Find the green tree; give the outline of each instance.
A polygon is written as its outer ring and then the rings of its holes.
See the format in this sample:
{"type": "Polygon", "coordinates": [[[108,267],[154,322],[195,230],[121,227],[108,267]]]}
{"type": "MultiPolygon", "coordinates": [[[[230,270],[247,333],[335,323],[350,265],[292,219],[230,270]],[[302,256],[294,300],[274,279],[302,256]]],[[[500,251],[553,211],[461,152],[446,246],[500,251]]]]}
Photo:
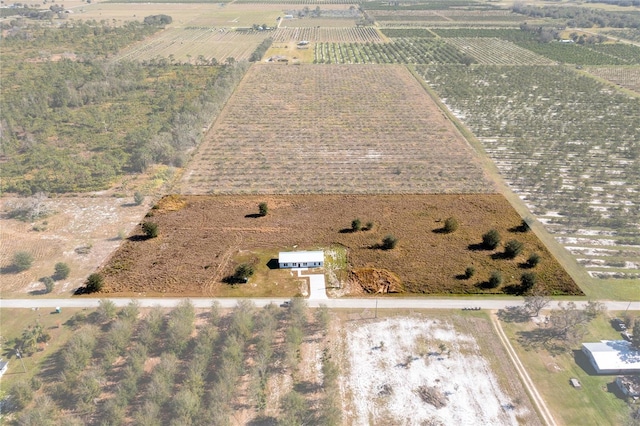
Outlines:
{"type": "Polygon", "coordinates": [[[194,329],[195,313],[195,309],[190,300],[184,300],[171,312],[167,326],[167,343],[168,349],[177,355],[180,355],[187,345],[189,341],[190,336],[194,329]]]}
{"type": "Polygon", "coordinates": [[[503,279],[501,273],[498,271],[493,271],[490,276],[488,282],[489,287],[492,288],[496,288],[502,283],[503,279]]]}
{"type": "Polygon", "coordinates": [[[360,219],[356,218],[351,223],[351,227],[352,231],[356,232],[361,230],[362,227],[360,219]]]}
{"type": "Polygon", "coordinates": [[[541,259],[540,255],[537,253],[532,253],[528,258],[526,264],[528,267],[533,268],[538,265],[541,259]]]}
{"type": "Polygon", "coordinates": [[[631,343],[635,348],[640,350],[640,318],[636,318],[631,329],[632,336],[631,337],[631,343]]]}
{"type": "Polygon", "coordinates": [[[99,305],[97,309],[98,318],[102,322],[110,321],[116,317],[117,313],[117,308],[115,304],[112,300],[106,299],[99,300],[99,305]]]}
{"type": "Polygon", "coordinates": [[[21,272],[29,269],[32,265],[34,260],[33,255],[26,251],[18,251],[13,255],[12,264],[13,267],[16,271],[21,272]]]}
{"type": "Polygon", "coordinates": [[[392,235],[388,235],[386,236],[385,236],[382,242],[381,248],[384,250],[388,250],[393,249],[396,247],[398,241],[397,238],[392,235]]]}
{"type": "Polygon", "coordinates": [[[42,282],[45,286],[45,293],[48,294],[52,292],[54,288],[55,282],[53,278],[51,277],[45,277],[41,279],[42,282]]]}
{"type": "Polygon", "coordinates": [[[450,217],[445,220],[444,227],[444,232],[448,233],[452,233],[456,231],[458,229],[459,225],[457,219],[453,217],[450,217]]]}
{"type": "Polygon", "coordinates": [[[259,215],[263,217],[267,215],[268,213],[268,206],[266,202],[261,202],[258,207],[259,209],[259,215]]]}
{"type": "Polygon", "coordinates": [[[234,273],[234,277],[236,281],[246,282],[254,273],[254,267],[250,264],[244,263],[237,266],[234,273]]]}
{"type": "Polygon", "coordinates": [[[535,273],[531,272],[526,272],[521,275],[521,287],[523,292],[526,292],[532,289],[536,283],[536,277],[535,273]]]}
{"type": "Polygon", "coordinates": [[[150,238],[154,238],[158,236],[158,226],[156,223],[152,222],[144,222],[142,225],[142,230],[147,237],[150,238]]]}
{"type": "Polygon", "coordinates": [[[524,245],[523,243],[519,241],[514,239],[509,241],[505,244],[505,247],[504,254],[507,258],[512,259],[519,255],[522,252],[524,245]]]}
{"type": "Polygon", "coordinates": [[[103,287],[103,276],[98,273],[93,273],[87,278],[86,285],[86,291],[89,293],[93,293],[101,291],[103,287]]]}
{"type": "Polygon", "coordinates": [[[62,280],[68,278],[68,277],[70,273],[70,269],[69,265],[63,262],[59,262],[55,264],[54,268],[54,272],[53,279],[56,280],[62,280]]]}
{"type": "Polygon", "coordinates": [[[310,420],[310,412],[307,406],[305,396],[294,390],[292,390],[284,396],[281,404],[282,414],[278,422],[279,425],[288,426],[297,426],[305,424],[310,420]]]}
{"type": "Polygon", "coordinates": [[[493,250],[498,246],[501,240],[501,237],[499,233],[496,229],[492,229],[486,233],[482,235],[482,245],[487,249],[493,250]]]}
{"type": "Polygon", "coordinates": [[[465,273],[464,276],[466,279],[470,279],[475,273],[475,268],[472,266],[470,266],[465,269],[465,273]]]}

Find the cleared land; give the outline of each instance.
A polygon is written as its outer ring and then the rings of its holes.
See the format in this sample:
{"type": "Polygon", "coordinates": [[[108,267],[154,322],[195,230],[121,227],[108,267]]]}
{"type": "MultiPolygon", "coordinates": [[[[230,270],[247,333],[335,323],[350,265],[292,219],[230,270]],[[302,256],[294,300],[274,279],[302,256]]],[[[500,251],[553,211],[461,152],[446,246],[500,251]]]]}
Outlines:
{"type": "Polygon", "coordinates": [[[605,79],[624,88],[628,89],[640,94],[640,67],[589,67],[586,71],[592,74],[605,79]]]}
{"type": "Polygon", "coordinates": [[[423,317],[415,315],[411,317],[394,317],[363,323],[354,322],[348,325],[345,334],[349,372],[344,376],[342,385],[345,390],[343,410],[350,424],[393,424],[416,425],[426,424],[445,425],[453,424],[536,425],[541,423],[500,345],[491,346],[481,343],[497,340],[487,319],[469,316],[423,317]]]}
{"type": "Polygon", "coordinates": [[[269,269],[280,250],[342,247],[347,253],[341,280],[335,284],[354,294],[381,291],[418,293],[486,293],[517,292],[522,272],[534,272],[538,285],[551,293],[581,294],[579,289],[532,232],[516,232],[522,220],[501,195],[444,195],[344,196],[316,195],[280,196],[170,196],[160,201],[147,220],[158,224],[160,237],[145,240],[138,228],[99,271],[105,278],[104,292],[113,294],[257,296],[294,295],[300,287],[282,288],[292,278],[289,270],[269,269]],[[479,247],[481,236],[491,228],[498,230],[504,241],[514,239],[524,243],[524,251],[514,259],[502,258],[502,247],[485,251],[479,247]],[[240,262],[253,264],[257,273],[248,283],[234,286],[223,283],[224,278],[230,276],[240,262]],[[457,218],[461,228],[450,234],[442,234],[443,220],[452,216],[457,218]],[[485,284],[493,270],[500,271],[504,279],[500,287],[488,290],[485,284]],[[370,231],[349,232],[351,221],[356,218],[374,225],[370,231]],[[376,248],[389,233],[399,240],[396,249],[384,250],[376,248]],[[533,251],[542,257],[538,266],[529,269],[522,264],[533,251]],[[259,202],[268,202],[269,212],[266,217],[256,217],[259,202]],[[468,265],[475,267],[475,274],[468,279],[463,276],[468,265]]]}
{"type": "Polygon", "coordinates": [[[23,297],[27,293],[34,295],[43,294],[45,287],[38,279],[53,275],[56,262],[64,262],[70,266],[71,272],[68,278],[57,282],[54,290],[49,296],[58,297],[62,294],[71,294],[74,289],[82,285],[87,275],[103,262],[122,242],[119,234],[124,238],[140,220],[149,206],[135,206],[131,198],[117,198],[105,196],[93,197],[66,197],[47,199],[44,204],[51,214],[38,220],[25,222],[6,218],[6,204],[16,200],[9,198],[2,198],[2,208],[5,213],[0,220],[0,265],[2,269],[0,277],[0,291],[3,297],[23,297]],[[34,258],[33,267],[23,272],[13,272],[10,268],[13,254],[18,251],[28,251],[34,258]]]}
{"type": "Polygon", "coordinates": [[[132,60],[147,61],[159,57],[170,58],[178,62],[197,64],[205,62],[209,63],[213,58],[222,64],[227,58],[233,58],[237,61],[248,60],[251,54],[264,39],[272,35],[272,32],[264,31],[239,31],[223,29],[217,29],[212,27],[174,28],[163,31],[157,37],[153,37],[137,44],[119,55],[118,60],[132,60]]]}
{"type": "Polygon", "coordinates": [[[363,65],[357,66],[284,66],[255,64],[251,68],[209,133],[185,173],[180,192],[187,194],[234,193],[464,193],[493,192],[495,188],[486,178],[471,148],[425,92],[422,86],[404,67],[363,65]]]}

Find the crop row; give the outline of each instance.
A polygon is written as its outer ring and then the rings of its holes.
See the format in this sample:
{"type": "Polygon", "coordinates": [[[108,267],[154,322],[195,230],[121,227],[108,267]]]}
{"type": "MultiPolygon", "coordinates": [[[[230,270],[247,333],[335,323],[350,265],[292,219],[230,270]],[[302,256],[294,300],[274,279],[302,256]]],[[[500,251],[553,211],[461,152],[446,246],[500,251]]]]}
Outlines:
{"type": "Polygon", "coordinates": [[[223,118],[217,121],[210,133],[211,137],[201,147],[191,163],[183,192],[201,194],[209,192],[222,193],[390,193],[405,193],[490,192],[494,189],[488,184],[465,143],[439,113],[420,85],[404,67],[369,65],[307,65],[283,67],[256,64],[251,67],[242,86],[227,105],[223,118]]]}
{"type": "Polygon", "coordinates": [[[592,74],[605,79],[628,89],[640,93],[640,67],[588,67],[588,72],[592,74]]]}
{"type": "Polygon", "coordinates": [[[237,60],[248,59],[253,51],[270,33],[260,32],[248,32],[230,31],[222,29],[203,28],[180,29],[176,28],[165,31],[161,36],[135,46],[122,54],[119,59],[149,60],[158,57],[171,58],[181,62],[189,62],[200,56],[207,60],[215,58],[221,62],[228,57],[232,57],[237,60]]]}
{"type": "Polygon", "coordinates": [[[326,42],[358,42],[362,43],[369,42],[382,42],[380,35],[375,28],[370,27],[346,28],[322,27],[303,27],[299,28],[278,28],[272,36],[275,42],[305,41],[315,42],[319,41],[326,42]]]}
{"type": "Polygon", "coordinates": [[[627,28],[623,29],[610,29],[602,31],[603,34],[618,38],[639,42],[640,42],[640,28],[627,28]]]}
{"type": "Polygon", "coordinates": [[[539,217],[552,212],[552,222],[573,229],[613,231],[619,237],[640,238],[637,225],[640,220],[640,130],[636,120],[640,113],[640,99],[626,96],[595,80],[560,66],[530,66],[514,67],[506,74],[503,69],[489,66],[466,67],[444,66],[419,67],[419,72],[453,112],[479,137],[485,148],[511,186],[539,217]]]}
{"type": "Polygon", "coordinates": [[[505,40],[494,38],[447,38],[446,42],[451,44],[464,53],[472,56],[478,63],[488,65],[546,65],[553,64],[553,61],[548,59],[505,40]]]}
{"type": "Polygon", "coordinates": [[[235,3],[242,4],[274,4],[276,5],[285,4],[316,5],[346,4],[358,4],[353,0],[236,0],[235,3]]]}
{"type": "Polygon", "coordinates": [[[617,43],[615,44],[597,44],[588,46],[589,49],[611,56],[629,65],[640,65],[640,47],[628,44],[617,43]]]}
{"type": "Polygon", "coordinates": [[[425,28],[387,28],[380,31],[385,35],[390,38],[423,38],[421,37],[430,38],[435,37],[435,34],[429,30],[425,28]]]}
{"type": "Polygon", "coordinates": [[[315,47],[315,57],[314,62],[321,63],[392,63],[415,64],[450,63],[462,63],[464,55],[452,45],[447,44],[441,40],[421,38],[414,39],[395,39],[393,43],[375,44],[361,44],[351,43],[347,44],[327,43],[317,43],[315,47]]]}

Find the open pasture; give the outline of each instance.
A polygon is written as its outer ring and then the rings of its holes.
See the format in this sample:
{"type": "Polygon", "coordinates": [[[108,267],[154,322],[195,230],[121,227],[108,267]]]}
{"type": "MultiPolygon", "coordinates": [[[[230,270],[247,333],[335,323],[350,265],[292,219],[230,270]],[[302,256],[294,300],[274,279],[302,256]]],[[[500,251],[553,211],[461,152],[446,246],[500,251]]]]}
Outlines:
{"type": "Polygon", "coordinates": [[[273,32],[267,31],[237,31],[204,27],[196,28],[171,28],[164,31],[157,36],[143,41],[126,50],[119,56],[117,60],[128,60],[147,61],[158,57],[169,58],[178,62],[198,64],[204,61],[209,62],[214,59],[221,63],[228,57],[232,57],[237,61],[249,59],[250,55],[262,41],[273,32]]]}
{"type": "Polygon", "coordinates": [[[454,46],[446,43],[442,40],[433,38],[418,38],[414,39],[396,38],[392,42],[376,44],[370,43],[316,43],[315,48],[315,63],[321,63],[356,64],[360,63],[371,64],[391,64],[395,63],[402,64],[435,64],[439,63],[452,64],[461,64],[464,59],[464,54],[454,46]]]}
{"type": "MultiPolygon", "coordinates": [[[[436,66],[419,68],[425,79],[438,93],[452,112],[474,132],[509,184],[551,233],[565,246],[616,250],[625,253],[636,253],[640,242],[638,226],[640,219],[640,130],[637,119],[640,114],[640,99],[617,92],[609,86],[560,66],[510,68],[507,74],[503,68],[483,66],[469,68],[450,66],[444,68],[436,66]]],[[[604,265],[612,277],[633,278],[638,276],[637,257],[617,256],[615,264],[604,265]]],[[[603,269],[592,262],[584,265],[593,275],[603,269]]],[[[595,252],[579,258],[603,258],[595,252]]]]}
{"type": "Polygon", "coordinates": [[[264,24],[275,27],[277,23],[276,18],[283,15],[283,5],[255,5],[229,4],[217,2],[213,3],[130,3],[126,4],[118,3],[108,3],[100,2],[86,5],[76,10],[69,19],[117,20],[113,22],[132,20],[142,20],[145,16],[157,14],[165,14],[171,16],[174,22],[168,27],[204,27],[227,28],[250,27],[254,24],[264,24]]]}
{"type": "Polygon", "coordinates": [[[158,238],[144,239],[139,227],[98,271],[105,277],[104,293],[115,295],[145,294],[149,295],[287,297],[302,291],[296,286],[290,286],[291,271],[270,268],[279,251],[291,250],[330,249],[335,245],[346,250],[346,272],[355,272],[334,284],[348,294],[378,291],[379,282],[375,275],[391,281],[395,292],[439,294],[474,293],[518,293],[521,275],[527,271],[536,274],[536,287],[553,294],[581,294],[578,287],[533,233],[517,231],[522,219],[501,194],[433,195],[328,195],[170,196],[160,200],[147,219],[158,225],[158,238]],[[516,239],[524,244],[523,252],[514,259],[503,258],[501,246],[495,250],[484,250],[477,247],[482,242],[482,235],[492,228],[496,229],[505,241],[516,239]],[[242,262],[254,265],[255,275],[245,284],[230,285],[224,282],[242,262]],[[376,247],[388,233],[398,238],[398,246],[391,250],[382,250],[376,247]],[[440,231],[447,217],[456,217],[460,227],[450,235],[440,231]],[[495,288],[489,288],[484,284],[494,270],[502,273],[503,283],[495,288]],[[373,225],[368,231],[350,232],[351,221],[356,218],[373,225]],[[540,255],[540,263],[532,268],[523,265],[531,252],[540,255]],[[261,202],[268,203],[268,215],[255,217],[261,202]],[[464,278],[465,268],[475,267],[475,272],[470,278],[464,278]]]}
{"type": "Polygon", "coordinates": [[[180,192],[187,194],[234,193],[458,193],[493,192],[495,188],[487,180],[471,148],[425,92],[422,86],[403,66],[284,65],[254,64],[207,135],[184,174],[180,192]]]}
{"type": "Polygon", "coordinates": [[[585,70],[590,73],[620,86],[640,94],[640,67],[590,67],[585,70]]]}
{"type": "Polygon", "coordinates": [[[550,65],[555,63],[544,57],[522,48],[510,42],[496,38],[447,38],[446,42],[454,46],[460,51],[473,57],[479,64],[488,65],[550,65]]]}
{"type": "Polygon", "coordinates": [[[275,42],[297,42],[301,41],[318,42],[346,42],[365,43],[367,42],[374,43],[383,41],[380,35],[376,29],[371,27],[326,28],[324,27],[304,27],[294,28],[281,26],[271,36],[275,42]]]}

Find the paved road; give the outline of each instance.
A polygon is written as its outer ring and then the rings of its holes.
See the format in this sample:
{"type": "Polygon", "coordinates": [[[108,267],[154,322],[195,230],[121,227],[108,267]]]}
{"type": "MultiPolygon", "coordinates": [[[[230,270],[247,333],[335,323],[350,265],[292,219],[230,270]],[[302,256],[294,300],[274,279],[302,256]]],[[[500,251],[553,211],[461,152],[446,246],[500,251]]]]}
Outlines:
{"type": "MultiPolygon", "coordinates": [[[[454,298],[444,299],[422,298],[341,298],[343,299],[308,300],[308,306],[313,307],[325,305],[331,308],[370,309],[460,309],[466,307],[478,307],[491,310],[503,309],[509,306],[518,306],[523,303],[522,299],[464,299],[454,298]]],[[[35,297],[27,299],[0,299],[0,308],[44,308],[67,307],[84,308],[97,307],[100,299],[84,297],[57,299],[39,298],[35,297]]],[[[247,299],[225,298],[190,298],[196,308],[210,307],[214,301],[218,301],[223,308],[235,307],[239,300],[251,300],[257,307],[262,307],[271,303],[280,304],[289,298],[255,298],[247,299]]],[[[164,307],[174,307],[184,298],[136,298],[141,307],[159,306],[164,307]]],[[[628,310],[640,311],[640,302],[602,301],[608,309],[617,311],[628,310]]],[[[125,306],[133,299],[127,298],[109,298],[118,306],[125,306]]],[[[576,301],[577,306],[584,306],[585,301],[576,301]]],[[[549,307],[553,308],[557,307],[558,302],[552,302],[549,307]]]]}

